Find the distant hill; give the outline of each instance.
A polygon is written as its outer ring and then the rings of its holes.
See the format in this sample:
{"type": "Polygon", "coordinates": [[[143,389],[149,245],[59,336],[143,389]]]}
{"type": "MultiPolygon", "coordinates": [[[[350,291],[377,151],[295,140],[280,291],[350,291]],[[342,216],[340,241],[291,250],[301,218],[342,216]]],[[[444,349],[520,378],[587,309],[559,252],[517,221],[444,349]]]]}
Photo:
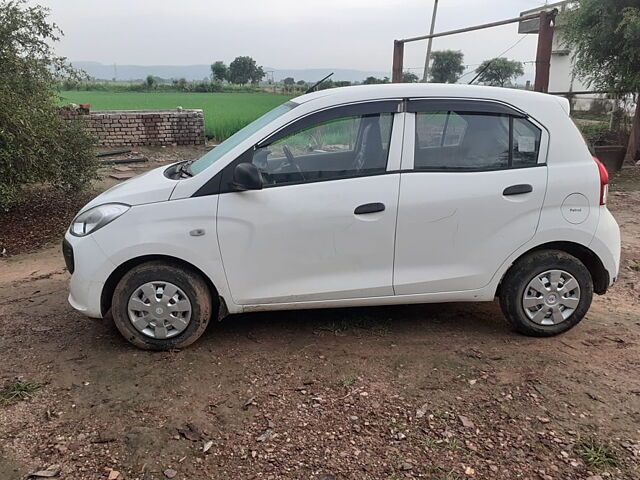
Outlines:
{"type": "MultiPolygon", "coordinates": [[[[106,65],[98,62],[86,61],[73,61],[73,66],[84,71],[93,78],[103,80],[110,80],[114,78],[118,81],[140,81],[150,75],[156,76],[165,79],[174,79],[185,78],[189,80],[201,80],[210,76],[210,65],[155,65],[151,66],[133,65],[106,65]]],[[[274,79],[279,81],[287,77],[293,77],[296,81],[301,80],[309,82],[315,82],[334,71],[332,79],[352,82],[364,80],[367,76],[373,76],[381,78],[385,76],[390,76],[390,72],[366,71],[347,69],[314,68],[306,69],[275,69],[268,67],[264,67],[265,71],[273,71],[274,79]]]]}

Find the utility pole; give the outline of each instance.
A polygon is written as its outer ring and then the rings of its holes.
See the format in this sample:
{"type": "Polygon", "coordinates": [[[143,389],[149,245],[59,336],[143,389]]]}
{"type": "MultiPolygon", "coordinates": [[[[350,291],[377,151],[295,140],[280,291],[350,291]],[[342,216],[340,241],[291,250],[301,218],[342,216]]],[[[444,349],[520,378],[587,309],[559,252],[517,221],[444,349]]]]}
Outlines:
{"type": "Polygon", "coordinates": [[[536,59],[536,71],[534,83],[534,90],[538,92],[548,93],[548,89],[550,73],[550,64],[551,60],[555,18],[557,13],[556,9],[548,12],[544,11],[540,13],[538,39],[536,59]]]}
{"type": "MultiPolygon", "coordinates": [[[[432,39],[431,36],[428,40],[426,55],[425,62],[423,77],[422,81],[425,83],[428,81],[429,66],[432,44],[432,39]]],[[[434,30],[437,11],[438,4],[438,0],[434,0],[434,6],[432,15],[430,31],[430,35],[433,35],[434,30]]]]}

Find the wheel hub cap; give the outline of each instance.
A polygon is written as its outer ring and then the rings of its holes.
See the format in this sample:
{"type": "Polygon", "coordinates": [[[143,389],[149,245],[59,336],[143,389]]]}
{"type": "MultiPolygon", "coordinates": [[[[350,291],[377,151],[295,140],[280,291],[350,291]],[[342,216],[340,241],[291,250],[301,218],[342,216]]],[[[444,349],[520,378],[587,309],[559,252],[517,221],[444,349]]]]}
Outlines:
{"type": "Polygon", "coordinates": [[[580,288],[576,279],[568,272],[561,270],[549,270],[536,275],[525,288],[522,300],[523,309],[528,318],[539,325],[555,325],[565,321],[573,314],[580,301],[580,288]]]}
{"type": "Polygon", "coordinates": [[[192,309],[190,301],[184,292],[176,286],[168,282],[156,281],[146,283],[135,290],[128,301],[128,317],[135,329],[148,337],[158,339],[166,339],[176,336],[186,329],[191,319],[192,309]]]}

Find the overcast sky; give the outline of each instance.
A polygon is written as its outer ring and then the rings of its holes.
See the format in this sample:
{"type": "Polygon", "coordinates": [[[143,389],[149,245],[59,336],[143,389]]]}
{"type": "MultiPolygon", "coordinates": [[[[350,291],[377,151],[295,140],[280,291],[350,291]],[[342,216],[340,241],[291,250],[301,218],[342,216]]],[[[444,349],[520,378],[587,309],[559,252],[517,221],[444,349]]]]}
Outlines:
{"type": "MultiPolygon", "coordinates": [[[[59,54],[76,61],[96,61],[107,64],[168,65],[207,64],[219,59],[229,62],[237,55],[250,55],[262,65],[280,69],[329,67],[381,71],[390,71],[393,39],[427,34],[434,0],[107,0],[30,0],[50,8],[52,19],[63,29],[65,36],[55,49],[59,54]]],[[[526,62],[535,59],[536,35],[517,35],[517,23],[505,26],[434,40],[433,50],[446,49],[462,50],[465,55],[464,62],[471,68],[485,59],[496,56],[524,37],[506,56],[526,62]]],[[[443,31],[517,16],[521,11],[545,5],[542,0],[440,0],[435,31],[443,31]]],[[[415,42],[405,47],[405,65],[417,73],[424,61],[425,42],[415,42]]],[[[533,72],[533,66],[525,63],[525,72],[533,72]]]]}

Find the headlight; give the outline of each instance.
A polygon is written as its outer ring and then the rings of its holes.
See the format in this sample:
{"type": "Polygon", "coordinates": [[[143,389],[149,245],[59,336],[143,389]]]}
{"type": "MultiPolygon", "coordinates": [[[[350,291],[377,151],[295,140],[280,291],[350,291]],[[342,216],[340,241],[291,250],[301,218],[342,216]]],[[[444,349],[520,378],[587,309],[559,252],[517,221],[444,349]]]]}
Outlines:
{"type": "Polygon", "coordinates": [[[131,207],[127,205],[116,203],[108,203],[90,209],[77,216],[73,221],[70,228],[70,233],[75,236],[82,237],[87,235],[101,228],[114,220],[126,212],[131,207]]]}

